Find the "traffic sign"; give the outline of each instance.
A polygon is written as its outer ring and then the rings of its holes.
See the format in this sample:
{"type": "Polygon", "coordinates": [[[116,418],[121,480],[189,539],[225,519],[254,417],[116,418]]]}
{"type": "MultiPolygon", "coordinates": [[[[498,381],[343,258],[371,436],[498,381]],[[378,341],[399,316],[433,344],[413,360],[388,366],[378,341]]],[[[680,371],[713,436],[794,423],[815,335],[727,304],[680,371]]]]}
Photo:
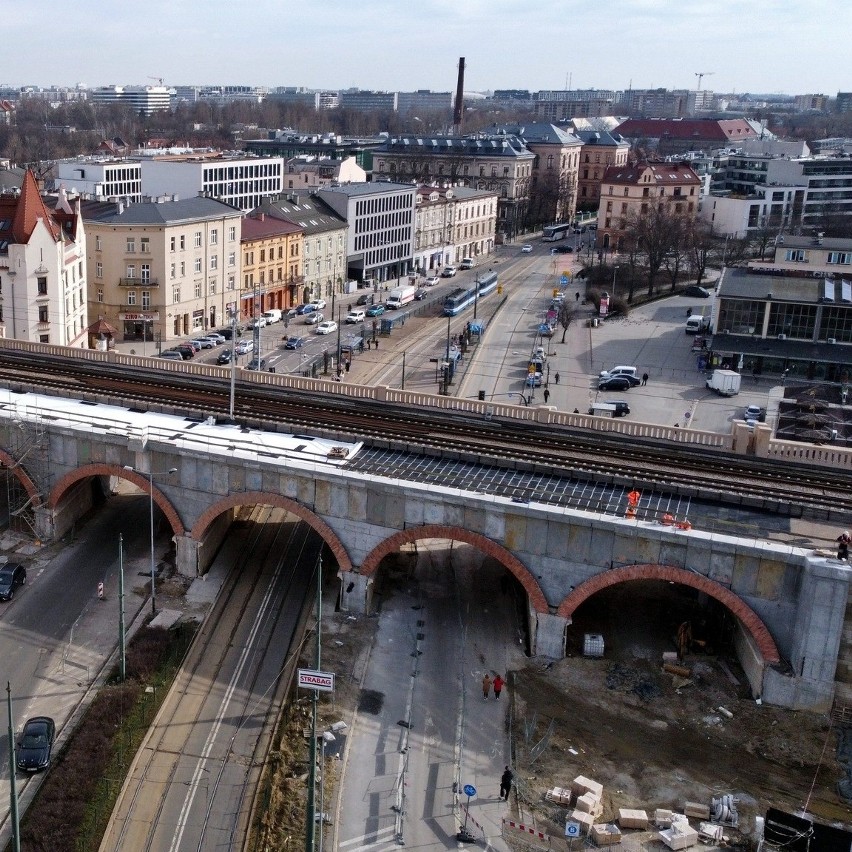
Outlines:
{"type": "Polygon", "coordinates": [[[475,796],[477,791],[473,785],[467,784],[463,786],[463,792],[469,797],[475,796]]]}
{"type": "Polygon", "coordinates": [[[566,821],[565,836],[572,838],[579,837],[580,833],[580,825],[578,822],[570,821],[566,821]]]}
{"type": "Polygon", "coordinates": [[[560,279],[560,283],[564,286],[568,284],[569,280],[567,275],[563,273],[560,279]]]}

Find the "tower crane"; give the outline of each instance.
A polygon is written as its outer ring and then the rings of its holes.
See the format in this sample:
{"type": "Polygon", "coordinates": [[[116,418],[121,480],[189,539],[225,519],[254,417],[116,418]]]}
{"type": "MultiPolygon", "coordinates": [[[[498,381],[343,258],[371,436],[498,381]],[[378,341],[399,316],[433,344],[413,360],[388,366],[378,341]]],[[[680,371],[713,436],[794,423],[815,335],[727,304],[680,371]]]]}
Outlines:
{"type": "MultiPolygon", "coordinates": [[[[158,82],[161,87],[164,85],[164,78],[155,76],[148,75],[148,79],[159,81],[158,82]]],[[[699,82],[699,89],[700,87],[700,80],[699,82]]]]}
{"type": "Polygon", "coordinates": [[[698,85],[697,90],[700,91],[701,89],[701,85],[703,77],[710,76],[716,72],[694,72],[696,77],[698,78],[698,85]]]}

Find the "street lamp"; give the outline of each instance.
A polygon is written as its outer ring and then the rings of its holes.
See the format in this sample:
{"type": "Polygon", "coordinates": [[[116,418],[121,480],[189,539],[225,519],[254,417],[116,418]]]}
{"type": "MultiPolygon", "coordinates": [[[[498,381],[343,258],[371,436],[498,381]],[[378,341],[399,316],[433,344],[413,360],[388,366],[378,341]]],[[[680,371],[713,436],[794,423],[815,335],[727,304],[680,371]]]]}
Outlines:
{"type": "Polygon", "coordinates": [[[131,466],[124,465],[124,469],[139,474],[147,476],[149,481],[149,503],[150,525],[150,569],[151,591],[152,615],[156,615],[155,561],[154,518],[153,483],[153,476],[170,475],[177,472],[177,468],[171,468],[167,470],[157,472],[150,470],[146,473],[131,466]]]}
{"type": "Polygon", "coordinates": [[[616,274],[619,268],[619,265],[614,265],[613,270],[612,294],[614,300],[616,293],[615,294],[616,281],[616,274]]]}

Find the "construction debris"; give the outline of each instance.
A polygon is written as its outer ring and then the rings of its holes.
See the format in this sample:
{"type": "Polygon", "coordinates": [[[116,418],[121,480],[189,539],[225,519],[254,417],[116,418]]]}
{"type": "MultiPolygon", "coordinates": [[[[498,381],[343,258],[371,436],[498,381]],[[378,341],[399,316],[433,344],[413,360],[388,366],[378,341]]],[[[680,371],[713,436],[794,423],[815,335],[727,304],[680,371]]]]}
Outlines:
{"type": "Polygon", "coordinates": [[[686,849],[697,844],[699,836],[697,831],[689,826],[688,822],[677,821],[672,823],[671,827],[658,832],[658,836],[661,841],[672,850],[679,850],[686,849]]]}

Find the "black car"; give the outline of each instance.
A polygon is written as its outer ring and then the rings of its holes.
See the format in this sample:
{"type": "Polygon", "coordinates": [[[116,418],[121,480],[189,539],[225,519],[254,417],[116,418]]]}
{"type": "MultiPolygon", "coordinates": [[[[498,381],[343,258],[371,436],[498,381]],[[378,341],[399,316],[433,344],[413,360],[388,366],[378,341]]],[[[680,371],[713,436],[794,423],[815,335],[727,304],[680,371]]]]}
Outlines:
{"type": "Polygon", "coordinates": [[[615,410],[613,414],[614,417],[627,416],[630,412],[629,404],[625,401],[619,400],[604,400],[605,404],[614,406],[615,410]]]}
{"type": "Polygon", "coordinates": [[[572,253],[574,250],[572,246],[568,245],[562,245],[554,247],[551,251],[551,253],[559,254],[572,253]]]}
{"type": "Polygon", "coordinates": [[[428,291],[423,288],[419,288],[415,293],[414,299],[419,301],[426,299],[428,295],[428,291]]]}
{"type": "Polygon", "coordinates": [[[255,371],[259,370],[263,370],[267,368],[267,363],[266,359],[259,359],[255,357],[246,365],[246,369],[255,371]]]}
{"type": "Polygon", "coordinates": [[[598,382],[598,390],[604,390],[626,391],[631,388],[633,384],[628,376],[620,375],[605,377],[598,382]]]}
{"type": "Polygon", "coordinates": [[[305,339],[301,336],[290,336],[285,339],[284,349],[290,350],[294,350],[302,347],[305,339]]]}
{"type": "Polygon", "coordinates": [[[369,294],[363,294],[358,297],[356,302],[356,306],[362,306],[368,304],[370,298],[369,294]]]}
{"type": "Polygon", "coordinates": [[[184,360],[189,360],[195,357],[196,351],[194,347],[190,344],[181,344],[173,348],[178,352],[184,360]]]}
{"type": "Polygon", "coordinates": [[[26,582],[26,570],[23,565],[16,563],[7,563],[0,566],[0,600],[4,601],[8,601],[12,599],[17,588],[23,586],[26,582]]]}
{"type": "Polygon", "coordinates": [[[230,348],[226,348],[220,352],[217,358],[217,364],[222,365],[229,365],[232,361],[232,353],[230,348]]]}
{"type": "Polygon", "coordinates": [[[50,762],[52,749],[55,738],[55,723],[50,717],[40,716],[29,719],[24,726],[17,748],[17,768],[29,772],[38,772],[46,769],[50,762]]]}
{"type": "Polygon", "coordinates": [[[682,295],[693,298],[709,298],[710,294],[710,291],[701,286],[693,285],[683,290],[682,295]]]}

